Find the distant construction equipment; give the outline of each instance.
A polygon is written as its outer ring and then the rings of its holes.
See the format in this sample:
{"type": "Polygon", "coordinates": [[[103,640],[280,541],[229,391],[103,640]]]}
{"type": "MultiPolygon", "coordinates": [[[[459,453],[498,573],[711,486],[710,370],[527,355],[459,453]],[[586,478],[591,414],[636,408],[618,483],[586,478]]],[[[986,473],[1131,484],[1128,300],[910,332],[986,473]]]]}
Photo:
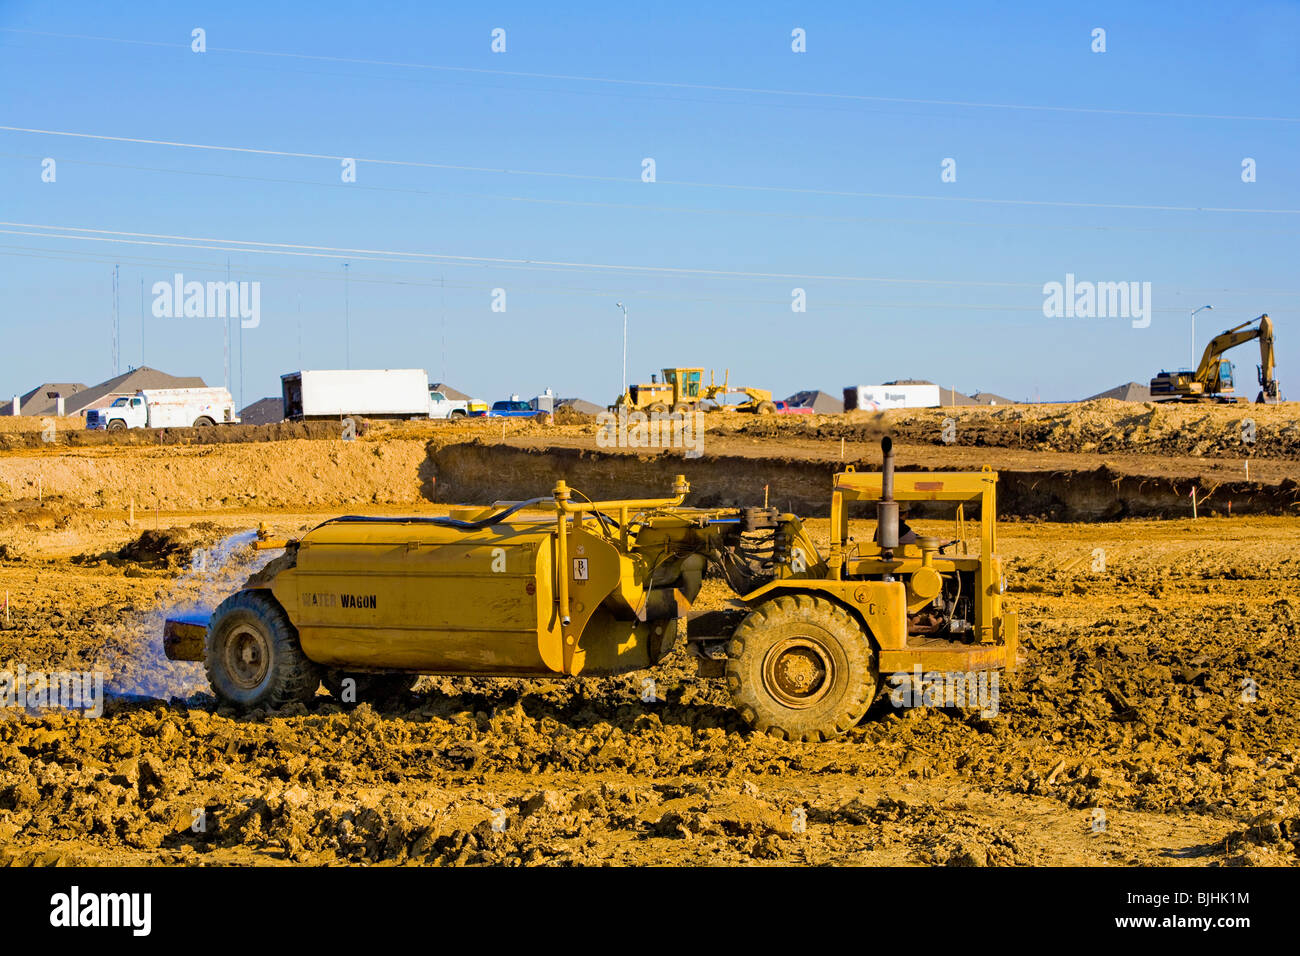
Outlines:
{"type": "Polygon", "coordinates": [[[1234,395],[1233,364],[1222,357],[1229,349],[1259,338],[1261,361],[1256,371],[1260,389],[1257,403],[1278,403],[1280,386],[1274,376],[1274,338],[1272,322],[1266,313],[1257,318],[1220,333],[1209,342],[1196,370],[1164,371],[1150,381],[1151,398],[1156,401],[1201,402],[1231,403],[1245,400],[1234,395]]]}
{"type": "Polygon", "coordinates": [[[613,409],[623,408],[661,414],[672,412],[680,413],[699,409],[702,402],[708,401],[720,409],[749,412],[757,414],[774,414],[777,410],[771,391],[747,386],[729,386],[729,369],[724,374],[724,383],[716,384],[711,370],[708,385],[702,383],[703,368],[662,368],[662,382],[652,375],[652,383],[632,385],[615,402],[613,409]],[[729,405],[722,400],[731,395],[744,395],[746,400],[729,405]]]}

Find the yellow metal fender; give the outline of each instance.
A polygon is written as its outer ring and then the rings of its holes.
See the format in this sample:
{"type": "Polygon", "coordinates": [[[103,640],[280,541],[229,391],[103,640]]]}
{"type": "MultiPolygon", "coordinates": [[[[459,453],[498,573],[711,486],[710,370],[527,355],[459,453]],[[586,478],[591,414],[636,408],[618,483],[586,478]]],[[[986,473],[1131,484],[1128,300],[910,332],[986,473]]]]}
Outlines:
{"type": "Polygon", "coordinates": [[[854,611],[864,622],[870,635],[881,650],[905,647],[907,637],[906,592],[902,582],[863,581],[820,579],[777,579],[744,596],[743,600],[752,607],[760,600],[790,593],[822,594],[854,611]]]}

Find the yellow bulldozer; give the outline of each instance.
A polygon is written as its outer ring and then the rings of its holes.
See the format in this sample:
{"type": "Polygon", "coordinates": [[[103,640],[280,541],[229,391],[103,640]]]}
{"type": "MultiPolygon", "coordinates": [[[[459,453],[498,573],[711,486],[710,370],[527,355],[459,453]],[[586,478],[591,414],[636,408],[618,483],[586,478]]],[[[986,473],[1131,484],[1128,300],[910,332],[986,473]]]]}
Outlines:
{"type": "Polygon", "coordinates": [[[662,382],[653,374],[651,383],[632,385],[616,401],[611,410],[623,409],[662,414],[695,411],[705,402],[710,402],[710,407],[722,410],[751,412],[758,414],[774,414],[777,408],[770,391],[746,386],[729,386],[729,369],[724,374],[724,383],[716,384],[711,370],[708,385],[702,383],[703,368],[662,368],[662,382]],[[727,399],[735,395],[744,396],[743,401],[728,404],[727,399]]]}
{"type": "Polygon", "coordinates": [[[285,551],[209,614],[169,619],[164,628],[164,652],[169,659],[202,661],[218,699],[237,708],[268,708],[313,700],[322,684],[335,695],[349,681],[356,694],[402,692],[421,674],[513,677],[609,674],[648,669],[684,641],[704,676],[724,677],[737,710],[750,726],[782,738],[814,741],[838,735],[860,721],[890,675],[983,674],[1016,665],[1017,616],[1002,604],[1007,582],[996,548],[996,471],[895,473],[891,442],[885,438],[880,472],[846,471],[833,476],[829,546],[818,548],[797,516],[766,507],[686,508],[689,486],[680,474],[667,497],[590,501],[559,480],[550,496],[520,502],[458,507],[445,517],[341,517],[325,522],[295,541],[260,540],[261,546],[285,551]],[[682,626],[708,572],[720,576],[738,596],[740,620],[727,626],[682,626]],[[900,505],[922,510],[953,508],[953,538],[917,536],[900,517],[900,505]],[[849,535],[864,503],[875,520],[875,535],[849,535]],[[979,537],[970,536],[966,506],[978,507],[979,537]]]}
{"type": "Polygon", "coordinates": [[[1256,372],[1260,390],[1255,402],[1276,404],[1279,400],[1279,385],[1274,376],[1274,342],[1273,325],[1268,313],[1224,331],[1209,341],[1196,370],[1163,371],[1149,382],[1152,399],[1158,401],[1234,403],[1247,400],[1234,395],[1233,364],[1223,357],[1228,350],[1255,339],[1259,339],[1261,360],[1256,372]]]}

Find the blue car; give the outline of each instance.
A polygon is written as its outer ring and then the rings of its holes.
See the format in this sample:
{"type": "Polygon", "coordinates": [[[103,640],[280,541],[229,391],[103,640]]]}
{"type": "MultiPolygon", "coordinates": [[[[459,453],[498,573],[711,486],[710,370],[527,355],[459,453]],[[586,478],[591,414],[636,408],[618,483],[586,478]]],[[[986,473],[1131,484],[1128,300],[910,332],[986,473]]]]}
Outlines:
{"type": "Polygon", "coordinates": [[[538,414],[529,402],[520,400],[502,400],[494,403],[488,413],[488,417],[509,417],[530,418],[538,414]]]}

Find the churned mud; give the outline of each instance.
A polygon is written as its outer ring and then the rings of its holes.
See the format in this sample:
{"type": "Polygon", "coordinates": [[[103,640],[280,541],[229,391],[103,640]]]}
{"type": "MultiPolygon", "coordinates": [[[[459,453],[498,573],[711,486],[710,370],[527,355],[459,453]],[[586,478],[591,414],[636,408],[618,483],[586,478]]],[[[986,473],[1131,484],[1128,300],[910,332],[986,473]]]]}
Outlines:
{"type": "MultiPolygon", "coordinates": [[[[1055,406],[836,418],[731,419],[710,424],[703,458],[598,446],[592,421],[376,425],[347,442],[315,427],[279,434],[227,433],[223,442],[113,435],[82,446],[15,432],[0,453],[0,645],[0,672],[96,672],[101,678],[100,717],[9,707],[0,712],[0,860],[9,863],[641,864],[1294,865],[1300,858],[1300,523],[1295,520],[1296,421],[1274,408],[1170,409],[1095,403],[1070,410],[1055,406]],[[694,484],[693,504],[771,501],[810,516],[813,536],[825,538],[831,473],[847,464],[875,468],[881,428],[900,436],[900,467],[1002,469],[1000,546],[1022,631],[1021,661],[988,710],[895,706],[888,684],[861,725],[834,743],[794,744],[747,732],[719,680],[698,677],[695,661],[679,650],[656,670],[603,679],[497,680],[425,677],[408,696],[340,705],[322,689],[311,705],[241,716],[216,706],[200,665],[165,661],[160,645],[166,615],[211,608],[275,554],[249,548],[257,525],[292,536],[339,512],[437,513],[454,500],[489,501],[545,494],[559,475],[592,496],[660,494],[681,470],[694,484]],[[1257,444],[1242,448],[1240,417],[1254,413],[1257,444]],[[959,426],[952,443],[937,434],[950,414],[959,426]],[[1198,488],[1199,520],[1190,519],[1189,488],[1198,488]]],[[[710,579],[695,612],[724,610],[730,593],[710,579]]],[[[922,518],[921,531],[948,527],[922,518]]]]}
{"type": "MultiPolygon", "coordinates": [[[[104,668],[106,705],[101,718],[9,711],[0,724],[0,856],[12,863],[202,862],[532,864],[767,862],[986,865],[1093,863],[1180,865],[1292,864],[1297,861],[1300,716],[1295,640],[1300,622],[1300,528],[1285,518],[1006,525],[1002,540],[1024,635],[1020,669],[1000,682],[997,712],[893,707],[887,689],[857,729],[835,743],[794,744],[748,733],[731,709],[722,682],[696,676],[694,662],[681,653],[656,670],[607,679],[501,680],[426,678],[404,699],[341,706],[322,692],[311,706],[240,716],[214,706],[199,665],[165,662],[159,644],[161,618],[172,607],[215,603],[261,560],[244,547],[257,518],[286,533],[309,528],[320,516],[278,513],[166,518],[159,530],[108,526],[75,512],[64,529],[20,529],[0,566],[0,588],[10,591],[10,623],[0,630],[0,664],[32,670],[104,668]],[[217,554],[231,552],[197,573],[193,553],[217,554]]],[[[710,581],[698,610],[723,607],[725,589],[710,581]]]]}

